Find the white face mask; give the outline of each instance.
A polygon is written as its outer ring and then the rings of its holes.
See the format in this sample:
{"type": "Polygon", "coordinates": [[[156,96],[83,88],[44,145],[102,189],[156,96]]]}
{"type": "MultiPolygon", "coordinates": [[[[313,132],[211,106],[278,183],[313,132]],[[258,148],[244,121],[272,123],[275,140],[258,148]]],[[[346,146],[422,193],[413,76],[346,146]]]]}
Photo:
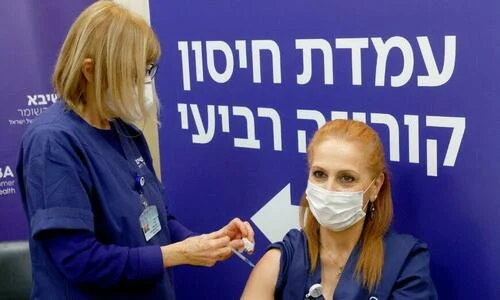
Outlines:
{"type": "MultiPolygon", "coordinates": [[[[151,81],[150,81],[146,83],[145,82],[144,93],[144,106],[147,112],[151,111],[152,108],[154,104],[153,87],[151,83],[151,81]]],[[[107,100],[107,104],[110,109],[114,114],[118,116],[118,114],[114,106],[112,101],[109,99],[112,99],[108,96],[107,100]]],[[[140,108],[138,104],[138,100],[134,102],[136,105],[134,109],[134,115],[140,112],[140,108]]],[[[137,114],[136,120],[133,121],[140,121],[141,117],[137,114]]],[[[135,91],[135,93],[138,94],[138,91],[136,86],[135,91]]]]}
{"type": "Polygon", "coordinates": [[[364,191],[354,192],[343,192],[329,191],[314,184],[309,181],[306,190],[306,197],[308,201],[310,210],[316,219],[322,226],[334,231],[342,231],[352,226],[362,219],[366,216],[363,205],[363,195],[368,190],[375,180],[374,178],[369,186],[364,191]]]}
{"type": "Polygon", "coordinates": [[[154,104],[153,89],[153,87],[150,80],[150,82],[146,83],[144,89],[144,104],[147,112],[148,111],[149,112],[152,108],[154,104]]]}

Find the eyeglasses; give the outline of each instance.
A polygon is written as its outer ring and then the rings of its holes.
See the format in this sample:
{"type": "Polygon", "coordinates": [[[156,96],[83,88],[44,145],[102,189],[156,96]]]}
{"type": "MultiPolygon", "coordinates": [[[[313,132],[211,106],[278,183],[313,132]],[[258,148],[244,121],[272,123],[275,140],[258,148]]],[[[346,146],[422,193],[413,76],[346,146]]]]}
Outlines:
{"type": "Polygon", "coordinates": [[[146,77],[149,77],[149,81],[145,83],[149,83],[152,79],[153,80],[157,72],[159,65],[157,63],[153,63],[149,65],[148,65],[146,69],[146,74],[145,72],[146,77]]]}

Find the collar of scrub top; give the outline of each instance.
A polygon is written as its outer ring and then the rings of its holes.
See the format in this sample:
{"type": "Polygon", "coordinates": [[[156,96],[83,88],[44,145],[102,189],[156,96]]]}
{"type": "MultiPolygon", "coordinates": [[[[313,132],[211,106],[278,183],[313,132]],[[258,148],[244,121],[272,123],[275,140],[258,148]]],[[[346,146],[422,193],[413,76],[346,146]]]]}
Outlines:
{"type": "MultiPolygon", "coordinates": [[[[350,280],[352,279],[348,274],[354,274],[356,262],[359,256],[360,246],[359,240],[353,249],[345,265],[342,273],[338,279],[337,286],[334,293],[333,298],[336,299],[338,298],[338,294],[343,292],[349,286],[346,286],[354,282],[357,286],[359,284],[357,280],[350,280]]],[[[309,272],[307,280],[307,287],[311,288],[312,287],[319,282],[321,282],[321,265],[319,262],[314,273],[309,272]]],[[[311,299],[324,299],[324,297],[322,296],[318,298],[308,298],[311,299]]],[[[318,261],[320,259],[318,256],[318,261]]],[[[309,264],[307,267],[309,268],[309,264]]]]}
{"type": "Polygon", "coordinates": [[[145,208],[149,205],[148,202],[144,196],[144,188],[146,184],[146,176],[143,172],[148,172],[149,170],[147,166],[139,170],[139,168],[135,162],[135,158],[142,157],[142,155],[133,140],[131,140],[135,137],[131,135],[126,128],[121,122],[123,122],[119,120],[111,121],[111,125],[116,132],[118,136],[121,145],[127,161],[136,168],[137,172],[134,180],[134,189],[138,192],[140,196],[140,200],[142,204],[145,208]]]}
{"type": "Polygon", "coordinates": [[[115,130],[126,159],[130,162],[135,163],[135,158],[142,156],[139,150],[132,139],[135,138],[129,132],[125,126],[120,122],[123,122],[118,119],[110,122],[113,129],[115,130]]]}

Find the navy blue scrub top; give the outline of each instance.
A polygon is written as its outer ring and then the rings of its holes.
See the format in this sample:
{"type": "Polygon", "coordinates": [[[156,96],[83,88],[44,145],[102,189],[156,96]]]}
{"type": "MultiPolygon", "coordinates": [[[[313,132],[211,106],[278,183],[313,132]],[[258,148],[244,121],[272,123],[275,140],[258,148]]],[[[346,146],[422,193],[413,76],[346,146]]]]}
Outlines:
{"type": "MultiPolygon", "coordinates": [[[[429,267],[429,254],[427,246],[422,242],[409,235],[403,235],[390,231],[384,238],[384,263],[381,281],[375,290],[370,293],[356,278],[355,269],[359,254],[359,246],[355,247],[348,260],[342,273],[336,288],[333,299],[350,300],[368,300],[399,299],[418,300],[437,299],[437,294],[431,278],[429,267]]],[[[303,231],[293,229],[287,233],[282,242],[272,244],[269,248],[276,248],[281,250],[280,268],[275,293],[275,299],[304,299],[311,286],[321,282],[321,266],[319,262],[314,272],[310,272],[310,264],[306,237],[303,231]]]]}
{"type": "Polygon", "coordinates": [[[120,121],[112,122],[113,129],[119,133],[123,154],[119,152],[107,142],[99,130],[91,126],[62,103],[58,101],[31,123],[24,136],[18,166],[19,182],[21,187],[23,202],[30,225],[30,248],[33,272],[33,283],[32,298],[53,299],[143,299],[175,299],[170,269],[165,271],[163,277],[157,280],[124,282],[109,288],[100,288],[75,284],[67,280],[56,267],[38,235],[48,230],[72,229],[93,232],[97,240],[103,244],[110,244],[129,247],[139,247],[149,245],[165,245],[171,243],[171,236],[167,225],[168,217],[163,197],[163,188],[151,168],[151,158],[145,139],[140,131],[120,121]],[[144,196],[150,205],[156,205],[162,230],[147,242],[141,229],[139,218],[144,209],[135,182],[136,176],[145,176],[144,196]]]}

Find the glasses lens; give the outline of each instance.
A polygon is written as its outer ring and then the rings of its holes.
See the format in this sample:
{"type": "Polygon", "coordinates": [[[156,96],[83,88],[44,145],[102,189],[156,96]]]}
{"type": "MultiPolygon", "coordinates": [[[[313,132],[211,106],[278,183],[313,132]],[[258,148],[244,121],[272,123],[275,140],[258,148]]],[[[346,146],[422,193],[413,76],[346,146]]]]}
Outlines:
{"type": "Polygon", "coordinates": [[[146,70],[146,76],[148,76],[151,80],[154,79],[155,76],[158,69],[158,64],[150,64],[146,70]]]}

